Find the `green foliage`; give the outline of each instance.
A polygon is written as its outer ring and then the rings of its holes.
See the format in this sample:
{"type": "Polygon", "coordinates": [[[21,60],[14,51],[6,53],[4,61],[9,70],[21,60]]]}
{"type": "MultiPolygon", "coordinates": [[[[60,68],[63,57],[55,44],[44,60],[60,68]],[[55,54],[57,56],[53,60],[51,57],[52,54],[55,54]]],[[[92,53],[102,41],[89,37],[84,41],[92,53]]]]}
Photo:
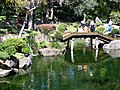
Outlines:
{"type": "Polygon", "coordinates": [[[80,26],[76,23],[77,24],[69,25],[67,27],[67,32],[76,32],[78,27],[80,26]]]}
{"type": "Polygon", "coordinates": [[[2,43],[0,43],[0,51],[3,51],[2,43]]]}
{"type": "Polygon", "coordinates": [[[79,23],[76,22],[72,25],[76,28],[80,27],[79,26],[79,23]]]}
{"type": "Polygon", "coordinates": [[[17,53],[17,51],[15,47],[13,46],[9,46],[3,50],[9,55],[12,55],[16,53],[17,53]]]}
{"type": "Polygon", "coordinates": [[[59,31],[56,31],[54,36],[54,40],[58,40],[58,41],[63,39],[63,33],[59,31]]]}
{"type": "Polygon", "coordinates": [[[69,10],[67,11],[72,10],[75,15],[80,16],[84,14],[82,13],[87,13],[87,11],[92,10],[90,11],[94,10],[94,7],[98,5],[97,4],[95,0],[73,0],[75,1],[71,0],[65,0],[65,4],[69,9],[70,10],[66,9],[69,10]]]}
{"type": "Polygon", "coordinates": [[[102,26],[98,26],[96,29],[96,32],[100,33],[104,33],[103,32],[105,29],[106,28],[102,26]]]}
{"type": "Polygon", "coordinates": [[[58,29],[60,32],[64,32],[66,30],[67,24],[62,23],[62,25],[61,23],[58,27],[58,29]]]}
{"type": "Polygon", "coordinates": [[[0,34],[6,34],[7,33],[8,29],[6,29],[0,28],[0,34]]]}
{"type": "Polygon", "coordinates": [[[51,46],[53,47],[51,48],[61,49],[62,47],[60,43],[58,42],[52,42],[51,46]]]}
{"type": "MultiPolygon", "coordinates": [[[[24,29],[24,31],[26,31],[27,33],[33,33],[31,30],[28,29],[24,29]]],[[[35,32],[34,33],[35,33],[35,32]]]]}
{"type": "Polygon", "coordinates": [[[3,49],[4,50],[10,55],[17,53],[17,52],[21,52],[21,50],[22,48],[27,46],[26,42],[22,39],[20,38],[13,38],[15,39],[12,38],[10,39],[8,39],[2,43],[2,47],[3,49]]]}
{"type": "Polygon", "coordinates": [[[112,29],[111,35],[112,33],[112,35],[116,34],[120,34],[120,29],[112,29]]]}
{"type": "Polygon", "coordinates": [[[0,4],[0,9],[1,7],[0,11],[1,13],[0,14],[3,15],[7,15],[14,14],[14,13],[19,11],[21,8],[19,7],[23,7],[26,6],[26,0],[2,0],[0,4]]]}
{"type": "Polygon", "coordinates": [[[120,12],[118,10],[117,12],[113,11],[110,13],[110,16],[112,19],[114,23],[115,24],[116,24],[120,25],[120,12]]]}
{"type": "Polygon", "coordinates": [[[1,52],[0,50],[0,59],[1,59],[5,60],[9,58],[9,55],[5,52],[1,52]]]}
{"type": "Polygon", "coordinates": [[[0,21],[1,21],[6,19],[6,16],[0,16],[0,21]]]}
{"type": "Polygon", "coordinates": [[[40,48],[46,48],[47,47],[47,43],[45,41],[41,41],[38,46],[40,48]]]}
{"type": "Polygon", "coordinates": [[[39,34],[38,33],[37,31],[33,31],[28,35],[34,37],[39,34]]]}
{"type": "Polygon", "coordinates": [[[30,53],[30,49],[28,47],[24,47],[23,46],[22,51],[24,54],[29,54],[30,53]]]}
{"type": "Polygon", "coordinates": [[[33,53],[37,53],[38,49],[38,45],[34,39],[34,38],[31,37],[27,39],[26,40],[27,45],[31,46],[28,48],[31,48],[33,51],[33,53]]]}

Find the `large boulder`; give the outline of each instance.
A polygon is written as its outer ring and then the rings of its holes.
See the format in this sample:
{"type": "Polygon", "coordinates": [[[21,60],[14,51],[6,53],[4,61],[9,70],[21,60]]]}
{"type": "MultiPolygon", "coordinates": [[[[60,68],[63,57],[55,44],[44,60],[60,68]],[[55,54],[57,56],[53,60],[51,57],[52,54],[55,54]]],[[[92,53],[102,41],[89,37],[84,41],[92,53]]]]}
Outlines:
{"type": "Polygon", "coordinates": [[[0,77],[3,77],[7,76],[13,72],[15,71],[12,69],[8,70],[0,69],[0,77]]]}
{"type": "Polygon", "coordinates": [[[114,40],[110,42],[109,45],[109,49],[114,49],[112,50],[116,49],[120,49],[120,40],[114,40]]]}
{"type": "Polygon", "coordinates": [[[6,60],[4,64],[5,64],[9,67],[11,68],[16,64],[11,60],[6,60]]]}
{"type": "Polygon", "coordinates": [[[109,44],[105,44],[103,47],[103,50],[107,53],[113,58],[118,57],[120,57],[120,40],[113,40],[115,41],[111,41],[109,44]]]}
{"type": "Polygon", "coordinates": [[[113,50],[117,50],[120,49],[120,40],[114,40],[112,41],[108,44],[104,44],[103,49],[113,50]]]}
{"type": "Polygon", "coordinates": [[[39,49],[40,54],[43,56],[58,56],[60,53],[60,51],[56,49],[46,48],[42,49],[39,49]]]}
{"type": "Polygon", "coordinates": [[[120,57],[120,50],[109,50],[109,55],[113,58],[120,57]]]}
{"type": "Polygon", "coordinates": [[[19,68],[24,68],[29,67],[32,63],[31,57],[32,57],[30,54],[29,56],[22,59],[19,59],[19,68]]]}

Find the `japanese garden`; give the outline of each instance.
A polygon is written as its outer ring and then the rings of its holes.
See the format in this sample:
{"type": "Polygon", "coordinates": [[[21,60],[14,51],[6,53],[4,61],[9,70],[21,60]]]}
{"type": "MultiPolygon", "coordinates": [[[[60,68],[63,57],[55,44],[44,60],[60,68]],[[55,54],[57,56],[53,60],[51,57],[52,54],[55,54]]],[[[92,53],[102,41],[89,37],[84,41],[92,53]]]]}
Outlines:
{"type": "Polygon", "coordinates": [[[1,0],[0,3],[0,90],[103,90],[120,90],[120,28],[120,0],[1,0]]]}

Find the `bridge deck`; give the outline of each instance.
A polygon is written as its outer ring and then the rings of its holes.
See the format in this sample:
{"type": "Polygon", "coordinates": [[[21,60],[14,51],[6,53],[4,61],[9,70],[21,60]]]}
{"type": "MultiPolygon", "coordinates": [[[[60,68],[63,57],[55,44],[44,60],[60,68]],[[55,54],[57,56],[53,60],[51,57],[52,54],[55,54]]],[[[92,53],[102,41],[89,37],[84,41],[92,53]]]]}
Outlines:
{"type": "Polygon", "coordinates": [[[115,40],[115,38],[109,37],[95,32],[91,32],[87,33],[83,32],[82,33],[80,32],[66,32],[63,36],[63,42],[64,42],[72,38],[96,38],[97,37],[101,40],[108,43],[113,40],[115,40]]]}

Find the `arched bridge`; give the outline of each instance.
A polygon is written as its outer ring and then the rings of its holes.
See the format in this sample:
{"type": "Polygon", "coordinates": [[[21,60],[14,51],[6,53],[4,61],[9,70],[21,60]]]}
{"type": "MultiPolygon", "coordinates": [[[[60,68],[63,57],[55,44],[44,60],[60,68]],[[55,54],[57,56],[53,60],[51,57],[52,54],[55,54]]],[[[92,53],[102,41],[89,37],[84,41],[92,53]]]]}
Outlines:
{"type": "Polygon", "coordinates": [[[116,39],[108,36],[107,36],[94,32],[88,32],[90,33],[82,32],[66,32],[65,34],[64,32],[63,38],[63,42],[64,42],[73,38],[90,38],[94,39],[94,38],[98,37],[98,39],[104,41],[105,43],[109,43],[111,41],[116,39]]]}

